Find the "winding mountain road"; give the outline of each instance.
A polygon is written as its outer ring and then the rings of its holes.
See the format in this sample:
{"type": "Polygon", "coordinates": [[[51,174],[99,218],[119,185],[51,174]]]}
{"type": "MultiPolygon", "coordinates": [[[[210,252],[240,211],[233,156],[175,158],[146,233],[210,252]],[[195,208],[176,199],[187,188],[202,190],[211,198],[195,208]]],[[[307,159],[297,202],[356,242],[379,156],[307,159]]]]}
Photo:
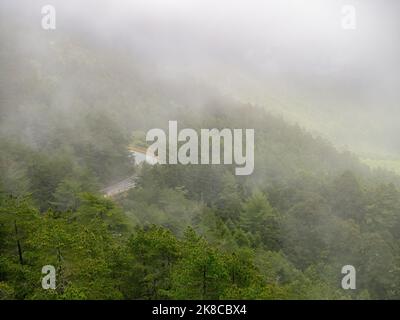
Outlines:
{"type": "MultiPolygon", "coordinates": [[[[135,178],[136,180],[136,174],[109,186],[101,190],[101,191],[105,197],[112,197],[118,195],[127,191],[135,187],[136,185],[135,178]]],[[[129,156],[134,158],[135,165],[138,165],[144,162],[149,163],[147,164],[153,165],[159,162],[157,158],[146,155],[146,149],[142,148],[134,147],[130,146],[128,149],[130,153],[129,156]]]]}

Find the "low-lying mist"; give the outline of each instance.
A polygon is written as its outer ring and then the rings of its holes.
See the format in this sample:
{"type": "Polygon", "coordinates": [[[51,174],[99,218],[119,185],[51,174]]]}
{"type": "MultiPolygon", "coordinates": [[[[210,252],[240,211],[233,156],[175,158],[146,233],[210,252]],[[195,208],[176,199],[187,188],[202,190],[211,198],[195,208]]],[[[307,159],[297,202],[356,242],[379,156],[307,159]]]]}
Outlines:
{"type": "Polygon", "coordinates": [[[48,3],[41,1],[3,1],[1,5],[2,26],[1,73],[1,111],[3,132],[20,131],[40,130],[54,122],[53,112],[61,112],[65,121],[74,122],[80,115],[78,111],[89,107],[86,98],[90,97],[90,108],[103,107],[119,115],[124,112],[121,121],[130,122],[135,99],[154,97],[149,103],[155,112],[164,114],[169,118],[170,103],[187,104],[188,109],[203,104],[213,96],[227,96],[239,102],[256,104],[331,140],[339,147],[363,154],[387,155],[398,156],[398,136],[399,67],[399,39],[396,33],[400,25],[395,14],[399,4],[394,1],[351,1],[356,10],[356,29],[348,30],[341,28],[344,1],[248,1],[245,6],[244,1],[119,1],[53,1],[57,14],[57,30],[46,31],[41,28],[41,6],[48,3]],[[30,82],[31,91],[21,93],[14,84],[30,82]]]}

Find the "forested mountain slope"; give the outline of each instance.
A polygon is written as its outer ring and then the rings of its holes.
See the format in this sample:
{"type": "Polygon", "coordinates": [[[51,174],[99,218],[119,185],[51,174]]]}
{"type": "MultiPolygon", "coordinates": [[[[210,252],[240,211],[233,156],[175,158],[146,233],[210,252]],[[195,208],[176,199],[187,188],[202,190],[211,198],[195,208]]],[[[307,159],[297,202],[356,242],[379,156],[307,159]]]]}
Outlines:
{"type": "Polygon", "coordinates": [[[0,77],[0,192],[0,299],[220,299],[224,298],[251,299],[297,299],[400,298],[399,267],[400,204],[399,177],[384,171],[372,171],[349,152],[339,152],[328,142],[307,132],[305,128],[290,124],[255,105],[239,103],[206,83],[187,77],[170,79],[157,68],[120,48],[111,51],[74,34],[44,34],[39,30],[25,30],[23,23],[17,39],[1,29],[0,64],[3,68],[0,77]],[[251,176],[234,176],[234,167],[222,165],[175,165],[134,167],[128,157],[127,146],[151,128],[166,128],[169,120],[177,120],[180,128],[253,128],[255,132],[255,170],[251,176]],[[99,193],[103,186],[133,174],[138,174],[137,187],[117,199],[106,199],[99,193]],[[41,267],[49,264],[57,267],[58,285],[54,292],[41,289],[41,267]],[[349,264],[357,268],[357,291],[351,292],[341,289],[341,267],[349,264]]]}

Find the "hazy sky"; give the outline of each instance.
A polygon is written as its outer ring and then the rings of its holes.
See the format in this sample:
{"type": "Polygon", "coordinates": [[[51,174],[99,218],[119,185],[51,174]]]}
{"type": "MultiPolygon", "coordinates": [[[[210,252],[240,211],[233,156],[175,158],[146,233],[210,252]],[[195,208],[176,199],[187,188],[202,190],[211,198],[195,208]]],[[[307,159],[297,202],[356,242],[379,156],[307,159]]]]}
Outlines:
{"type": "MultiPolygon", "coordinates": [[[[76,35],[101,49],[121,51],[132,55],[132,63],[147,63],[157,68],[160,76],[176,77],[182,74],[196,77],[242,100],[261,104],[325,135],[339,145],[347,145],[360,151],[400,154],[400,145],[397,141],[400,131],[399,117],[400,73],[399,51],[400,1],[359,0],[274,0],[140,0],[89,0],[49,1],[3,0],[0,6],[2,13],[14,18],[15,22],[22,21],[31,29],[40,31],[40,9],[43,4],[53,4],[57,12],[57,33],[76,35]],[[356,10],[356,28],[351,30],[342,29],[343,5],[352,5],[356,10]]],[[[25,49],[29,52],[28,42],[25,49]]]]}

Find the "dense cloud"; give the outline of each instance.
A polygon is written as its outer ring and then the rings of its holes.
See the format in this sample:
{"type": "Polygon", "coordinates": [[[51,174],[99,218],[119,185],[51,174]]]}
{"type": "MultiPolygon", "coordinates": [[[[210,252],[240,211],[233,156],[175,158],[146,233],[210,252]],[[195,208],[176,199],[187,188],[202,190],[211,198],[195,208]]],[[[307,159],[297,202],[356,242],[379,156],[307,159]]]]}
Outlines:
{"type": "MultiPolygon", "coordinates": [[[[47,1],[21,1],[2,1],[1,7],[4,31],[7,36],[7,22],[20,31],[13,38],[19,43],[18,54],[23,57],[42,56],[56,70],[58,62],[50,57],[47,46],[40,46],[56,37],[55,49],[61,50],[65,39],[75,39],[78,46],[89,46],[95,62],[99,55],[106,54],[125,64],[142,66],[149,79],[158,78],[177,83],[190,79],[207,85],[241,101],[259,104],[327,137],[340,147],[345,146],[359,153],[398,155],[398,104],[400,91],[398,19],[399,3],[395,1],[288,1],[233,0],[207,1],[152,0],[148,1],[50,1],[57,9],[57,30],[50,34],[40,29],[40,9],[47,1]],[[344,5],[353,5],[356,10],[356,30],[344,30],[341,25],[343,17],[342,9],[344,5]]],[[[64,87],[69,87],[73,77],[64,79],[64,87]]]]}

